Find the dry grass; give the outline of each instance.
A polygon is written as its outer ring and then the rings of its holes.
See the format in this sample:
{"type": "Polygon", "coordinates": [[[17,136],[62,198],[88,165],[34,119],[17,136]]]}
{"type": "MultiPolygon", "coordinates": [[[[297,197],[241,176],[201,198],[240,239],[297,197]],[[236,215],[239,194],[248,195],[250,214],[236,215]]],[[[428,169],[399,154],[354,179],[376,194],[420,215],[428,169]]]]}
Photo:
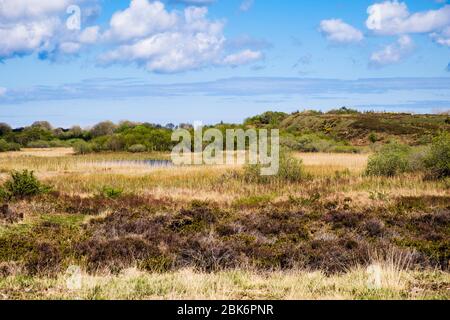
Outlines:
{"type": "Polygon", "coordinates": [[[371,299],[450,299],[450,274],[432,271],[425,273],[399,270],[387,265],[380,265],[376,267],[381,282],[374,286],[372,269],[356,268],[345,274],[331,276],[327,276],[320,272],[295,271],[262,273],[238,270],[213,273],[201,273],[188,269],[162,274],[145,273],[134,269],[127,269],[117,276],[110,275],[66,274],[55,279],[10,277],[0,280],[0,298],[7,299],[154,299],[227,300],[270,299],[275,300],[332,300],[371,299]],[[442,289],[438,291],[431,290],[420,281],[424,278],[442,289]]]}
{"type": "Polygon", "coordinates": [[[295,155],[303,160],[306,171],[312,175],[313,179],[304,183],[267,185],[247,184],[238,179],[226,178],[230,171],[238,171],[242,169],[238,166],[202,166],[155,168],[144,164],[127,162],[132,160],[169,159],[170,154],[156,153],[132,154],[128,153],[106,153],[74,156],[69,149],[61,149],[29,149],[21,152],[5,153],[0,156],[0,181],[6,178],[9,171],[25,169],[34,170],[38,177],[54,185],[57,190],[65,193],[86,195],[95,193],[105,186],[123,189],[125,192],[166,196],[183,200],[195,199],[204,200],[214,200],[220,202],[229,202],[238,197],[271,194],[275,197],[303,196],[316,190],[331,197],[337,194],[352,197],[356,195],[366,203],[373,193],[381,193],[388,198],[394,196],[449,195],[449,190],[443,188],[442,183],[425,181],[418,174],[387,179],[383,178],[365,177],[361,174],[367,162],[368,155],[352,154],[299,153],[295,155]]]}
{"type": "MultiPolygon", "coordinates": [[[[361,210],[379,205],[387,206],[401,196],[448,196],[450,192],[441,182],[426,181],[419,175],[406,175],[394,178],[364,177],[362,173],[367,162],[368,155],[338,154],[296,154],[303,160],[306,171],[313,176],[310,180],[298,183],[249,184],[229,173],[241,171],[240,166],[203,166],[156,168],[136,163],[121,163],[116,161],[159,159],[168,159],[170,155],[159,153],[132,154],[126,153],[109,153],[75,156],[70,149],[30,149],[25,151],[0,154],[0,180],[5,179],[9,171],[25,169],[34,170],[38,177],[53,185],[56,190],[67,194],[88,196],[97,193],[106,186],[123,190],[127,193],[150,195],[155,198],[167,198],[183,203],[193,200],[211,200],[220,204],[230,204],[239,199],[247,197],[267,195],[273,202],[287,200],[291,197],[308,198],[313,194],[319,193],[323,202],[349,198],[353,200],[352,208],[361,210]]],[[[248,270],[238,270],[213,273],[201,273],[189,269],[159,274],[145,273],[130,268],[118,276],[105,274],[91,275],[83,273],[81,277],[81,288],[71,291],[67,286],[68,275],[60,275],[56,278],[32,278],[21,275],[0,278],[0,299],[219,299],[450,299],[450,274],[436,271],[407,271],[407,257],[385,256],[374,254],[371,268],[356,267],[343,274],[328,276],[320,272],[295,271],[262,273],[248,270]]],[[[27,215],[23,225],[32,224],[34,219],[39,219],[44,206],[29,209],[37,215],[27,215]]],[[[25,207],[33,204],[17,203],[15,208],[26,212],[25,207]]]]}
{"type": "Polygon", "coordinates": [[[331,175],[338,171],[349,170],[350,173],[355,174],[361,174],[364,170],[368,160],[369,155],[365,154],[342,154],[320,153],[297,153],[295,156],[302,160],[308,172],[315,175],[324,176],[331,175]]]}

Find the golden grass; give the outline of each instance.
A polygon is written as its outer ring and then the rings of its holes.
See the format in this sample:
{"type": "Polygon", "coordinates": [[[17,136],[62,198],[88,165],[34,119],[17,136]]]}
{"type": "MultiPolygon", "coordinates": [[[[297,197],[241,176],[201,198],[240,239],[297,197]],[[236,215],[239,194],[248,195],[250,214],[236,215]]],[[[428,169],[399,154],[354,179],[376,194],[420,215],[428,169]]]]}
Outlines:
{"type": "MultiPolygon", "coordinates": [[[[131,154],[127,153],[106,153],[86,155],[73,155],[71,149],[30,149],[19,152],[0,154],[0,180],[5,179],[9,170],[33,169],[38,177],[53,185],[55,189],[61,192],[88,196],[100,191],[105,186],[122,189],[127,193],[150,194],[154,197],[169,197],[176,201],[207,200],[229,204],[244,197],[267,195],[274,201],[287,200],[290,196],[307,197],[319,191],[322,198],[331,201],[348,197],[352,199],[354,207],[364,209],[380,203],[385,205],[401,196],[449,196],[450,190],[444,188],[442,182],[425,181],[420,175],[411,174],[393,178],[366,177],[362,175],[369,155],[339,154],[295,154],[304,161],[306,171],[313,175],[312,179],[294,184],[285,183],[269,184],[247,184],[242,180],[230,177],[230,172],[242,170],[240,166],[202,166],[153,168],[143,164],[122,163],[114,161],[157,159],[167,159],[171,156],[166,153],[131,154]]],[[[197,299],[415,299],[450,298],[450,274],[430,271],[418,272],[406,270],[399,260],[375,256],[371,268],[356,267],[345,274],[327,276],[320,272],[295,271],[263,273],[241,270],[219,272],[211,274],[185,270],[160,274],[150,274],[130,269],[118,276],[104,274],[94,275],[82,274],[82,287],[71,291],[67,286],[67,276],[61,275],[55,279],[14,276],[0,279],[0,299],[197,299]],[[442,289],[432,289],[433,284],[442,289]]],[[[41,212],[43,208],[39,207],[31,211],[41,212]]],[[[25,222],[29,219],[36,218],[27,214],[25,222]]],[[[19,202],[16,206],[27,205],[19,202]]],[[[16,207],[23,212],[25,208],[16,207]]]]}
{"type": "Polygon", "coordinates": [[[322,153],[296,153],[295,156],[303,161],[307,171],[315,175],[324,176],[331,175],[338,171],[348,170],[354,174],[360,174],[365,170],[369,155],[365,154],[344,154],[322,153]]]}
{"type": "Polygon", "coordinates": [[[73,155],[74,153],[72,148],[49,148],[45,149],[31,148],[25,148],[20,151],[0,153],[0,158],[14,158],[23,156],[44,157],[61,157],[66,156],[73,155]]]}
{"type": "Polygon", "coordinates": [[[388,200],[397,196],[449,195],[449,190],[444,188],[441,182],[424,181],[420,175],[408,175],[392,178],[365,177],[361,174],[367,162],[368,155],[354,154],[297,153],[296,156],[303,160],[306,171],[313,176],[312,180],[296,184],[273,184],[269,185],[247,184],[240,180],[227,177],[231,171],[238,171],[242,168],[236,165],[228,166],[198,166],[155,168],[144,164],[127,162],[131,160],[169,159],[170,155],[166,153],[145,153],[141,154],[119,153],[104,153],[85,155],[72,155],[70,148],[54,149],[30,149],[19,152],[5,153],[0,156],[0,181],[6,179],[9,171],[25,169],[34,170],[38,177],[52,184],[59,191],[71,194],[89,195],[97,192],[106,186],[122,189],[130,193],[151,194],[157,197],[170,197],[176,200],[188,201],[194,199],[229,203],[240,197],[271,194],[274,198],[293,196],[302,197],[318,190],[324,197],[351,197],[365,205],[374,201],[380,194],[388,200]]]}
{"type": "Polygon", "coordinates": [[[145,273],[134,268],[125,270],[119,275],[90,275],[83,273],[67,273],[55,279],[11,277],[0,279],[0,299],[125,299],[129,300],[136,299],[156,300],[160,299],[185,300],[241,300],[260,299],[283,300],[320,300],[387,299],[449,299],[450,274],[436,271],[420,272],[399,270],[383,264],[366,268],[358,267],[344,274],[327,276],[320,272],[293,271],[260,273],[241,270],[236,270],[213,273],[201,273],[188,269],[160,274],[145,273]],[[436,284],[443,289],[439,291],[429,289],[420,281],[427,278],[428,287],[432,284],[436,284]],[[376,270],[376,278],[380,279],[379,283],[374,282],[373,270],[376,270]]]}

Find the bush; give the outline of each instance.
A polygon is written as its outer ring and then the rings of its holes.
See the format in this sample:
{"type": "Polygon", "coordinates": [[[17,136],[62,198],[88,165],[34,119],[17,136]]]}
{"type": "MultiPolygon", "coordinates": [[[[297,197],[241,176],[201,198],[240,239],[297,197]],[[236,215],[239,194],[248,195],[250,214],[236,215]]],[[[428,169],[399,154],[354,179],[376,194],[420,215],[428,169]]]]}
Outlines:
{"type": "Polygon", "coordinates": [[[375,135],[377,134],[373,132],[369,134],[368,139],[371,143],[376,143],[379,139],[377,135],[375,135]]]}
{"type": "Polygon", "coordinates": [[[9,180],[4,183],[3,190],[1,193],[3,199],[20,199],[35,196],[40,194],[49,192],[52,188],[39,182],[35,176],[33,171],[24,170],[23,172],[13,171],[9,180]]]}
{"type": "Polygon", "coordinates": [[[20,144],[14,143],[9,143],[4,140],[5,139],[0,139],[0,152],[15,151],[20,151],[21,147],[20,144]]]}
{"type": "Polygon", "coordinates": [[[4,152],[9,151],[9,145],[4,139],[0,139],[0,152],[4,152]]]}
{"type": "Polygon", "coordinates": [[[302,161],[294,157],[290,154],[285,152],[281,152],[280,157],[279,170],[277,174],[272,176],[265,176],[261,175],[262,164],[252,165],[247,165],[244,170],[244,179],[248,182],[264,183],[279,182],[289,182],[294,183],[302,181],[306,176],[303,169],[302,161]]]}
{"type": "Polygon", "coordinates": [[[17,143],[9,143],[9,151],[20,151],[21,149],[21,145],[17,143]]]}
{"type": "Polygon", "coordinates": [[[433,178],[442,179],[450,176],[450,135],[448,132],[444,132],[434,139],[433,140],[429,153],[426,157],[424,161],[425,166],[428,171],[429,175],[433,178]]]}
{"type": "Polygon", "coordinates": [[[80,155],[92,153],[93,151],[93,146],[89,143],[82,140],[81,140],[79,141],[78,141],[73,144],[73,148],[75,153],[80,155]]]}
{"type": "Polygon", "coordinates": [[[102,191],[102,195],[107,198],[111,199],[115,199],[119,197],[123,194],[123,190],[122,189],[118,189],[110,187],[104,187],[102,191]]]}
{"type": "Polygon", "coordinates": [[[37,140],[36,141],[32,141],[27,144],[27,147],[32,148],[50,148],[50,144],[49,141],[37,140]]]}
{"type": "Polygon", "coordinates": [[[128,149],[129,152],[136,153],[140,153],[145,152],[147,151],[147,147],[141,144],[137,144],[130,146],[128,149]]]}
{"type": "Polygon", "coordinates": [[[380,148],[381,150],[369,158],[369,161],[366,170],[366,174],[370,176],[381,176],[392,177],[402,173],[410,171],[411,169],[409,158],[411,154],[411,150],[410,147],[401,144],[397,142],[392,142],[380,148]]]}

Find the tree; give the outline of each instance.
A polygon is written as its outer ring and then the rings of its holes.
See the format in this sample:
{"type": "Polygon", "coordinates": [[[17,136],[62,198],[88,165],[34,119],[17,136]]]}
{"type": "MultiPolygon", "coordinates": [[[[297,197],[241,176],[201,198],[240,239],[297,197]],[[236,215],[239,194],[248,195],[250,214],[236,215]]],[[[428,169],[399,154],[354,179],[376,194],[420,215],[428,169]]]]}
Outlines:
{"type": "Polygon", "coordinates": [[[113,122],[109,121],[105,121],[97,124],[90,130],[91,134],[94,138],[102,136],[111,135],[113,134],[116,129],[116,125],[113,122]]]}
{"type": "Polygon", "coordinates": [[[6,135],[7,134],[11,132],[12,130],[12,129],[8,124],[4,123],[0,123],[0,136],[6,135]]]}
{"type": "Polygon", "coordinates": [[[69,136],[72,138],[82,138],[83,136],[83,131],[81,127],[79,126],[73,126],[69,131],[69,136]]]}
{"type": "Polygon", "coordinates": [[[47,121],[36,121],[30,126],[33,128],[39,128],[51,131],[53,128],[51,124],[47,121]]]}

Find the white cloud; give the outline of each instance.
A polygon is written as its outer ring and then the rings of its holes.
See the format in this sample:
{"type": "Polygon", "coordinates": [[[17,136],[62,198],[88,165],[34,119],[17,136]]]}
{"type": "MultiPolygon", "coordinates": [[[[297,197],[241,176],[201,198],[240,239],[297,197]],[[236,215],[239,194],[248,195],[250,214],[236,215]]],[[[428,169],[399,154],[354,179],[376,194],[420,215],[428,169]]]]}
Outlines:
{"type": "Polygon", "coordinates": [[[59,29],[61,22],[57,19],[53,18],[51,19],[39,20],[22,23],[7,25],[0,25],[0,58],[7,58],[17,54],[20,55],[33,53],[35,50],[48,48],[55,33],[59,29]]]}
{"type": "Polygon", "coordinates": [[[364,39],[362,32],[350,25],[346,23],[339,19],[332,19],[326,20],[321,21],[320,26],[320,30],[325,36],[328,40],[336,43],[340,43],[345,44],[359,42],[364,39]]]}
{"type": "Polygon", "coordinates": [[[381,50],[373,53],[370,59],[371,65],[378,67],[380,67],[401,62],[405,58],[409,56],[413,52],[414,46],[413,40],[408,35],[401,35],[395,43],[388,45],[381,50]]]}
{"type": "Polygon", "coordinates": [[[439,9],[420,12],[412,14],[409,11],[406,3],[396,1],[387,1],[369,6],[367,12],[369,16],[366,22],[366,25],[369,30],[381,35],[392,35],[416,33],[429,33],[443,28],[450,25],[450,5],[446,5],[439,9]]]}
{"type": "Polygon", "coordinates": [[[245,50],[244,51],[226,56],[224,60],[224,64],[226,65],[237,66],[250,63],[256,61],[260,60],[263,58],[263,54],[259,51],[245,50]]]}
{"type": "Polygon", "coordinates": [[[92,40],[93,30],[82,31],[83,36],[80,37],[80,31],[71,31],[66,28],[65,21],[67,17],[66,9],[72,4],[85,5],[84,9],[89,9],[91,5],[95,5],[97,0],[4,0],[0,0],[0,59],[6,59],[11,57],[45,52],[47,56],[55,56],[60,53],[71,54],[78,52],[81,48],[81,43],[88,43],[89,37],[89,32],[92,40]],[[78,40],[79,36],[83,41],[78,40]]]}
{"type": "Polygon", "coordinates": [[[122,40],[127,40],[142,37],[169,30],[177,24],[177,16],[174,12],[170,13],[166,10],[164,4],[158,1],[154,2],[149,2],[146,0],[131,0],[130,7],[123,11],[116,12],[111,19],[110,24],[110,29],[108,32],[107,37],[122,40]]]}
{"type": "Polygon", "coordinates": [[[6,94],[7,90],[6,88],[0,87],[0,97],[4,96],[6,94]]]}
{"type": "Polygon", "coordinates": [[[439,33],[435,33],[431,34],[432,39],[437,43],[443,46],[447,46],[450,47],[450,27],[448,27],[439,33]]]}
{"type": "Polygon", "coordinates": [[[59,49],[62,53],[67,54],[75,54],[79,52],[81,48],[81,44],[76,42],[64,42],[59,45],[59,49]]]}
{"type": "Polygon", "coordinates": [[[117,63],[136,63],[143,66],[151,72],[166,73],[173,73],[202,68],[209,66],[230,65],[235,66],[252,62],[262,58],[262,52],[249,50],[236,54],[226,52],[226,40],[223,34],[224,22],[211,20],[207,16],[209,10],[205,7],[186,7],[183,12],[175,11],[168,12],[163,3],[158,1],[150,3],[146,0],[132,0],[129,8],[114,15],[111,21],[111,28],[105,32],[105,39],[115,39],[118,44],[117,48],[111,50],[100,56],[100,62],[104,64],[117,63]]]}
{"type": "Polygon", "coordinates": [[[99,39],[100,35],[100,28],[97,26],[91,26],[93,27],[88,27],[86,28],[80,33],[79,38],[79,42],[83,43],[84,44],[92,44],[96,42],[99,39]]]}
{"type": "Polygon", "coordinates": [[[60,12],[65,10],[69,6],[70,2],[69,0],[0,0],[0,17],[3,20],[18,20],[41,17],[60,12]]]}

